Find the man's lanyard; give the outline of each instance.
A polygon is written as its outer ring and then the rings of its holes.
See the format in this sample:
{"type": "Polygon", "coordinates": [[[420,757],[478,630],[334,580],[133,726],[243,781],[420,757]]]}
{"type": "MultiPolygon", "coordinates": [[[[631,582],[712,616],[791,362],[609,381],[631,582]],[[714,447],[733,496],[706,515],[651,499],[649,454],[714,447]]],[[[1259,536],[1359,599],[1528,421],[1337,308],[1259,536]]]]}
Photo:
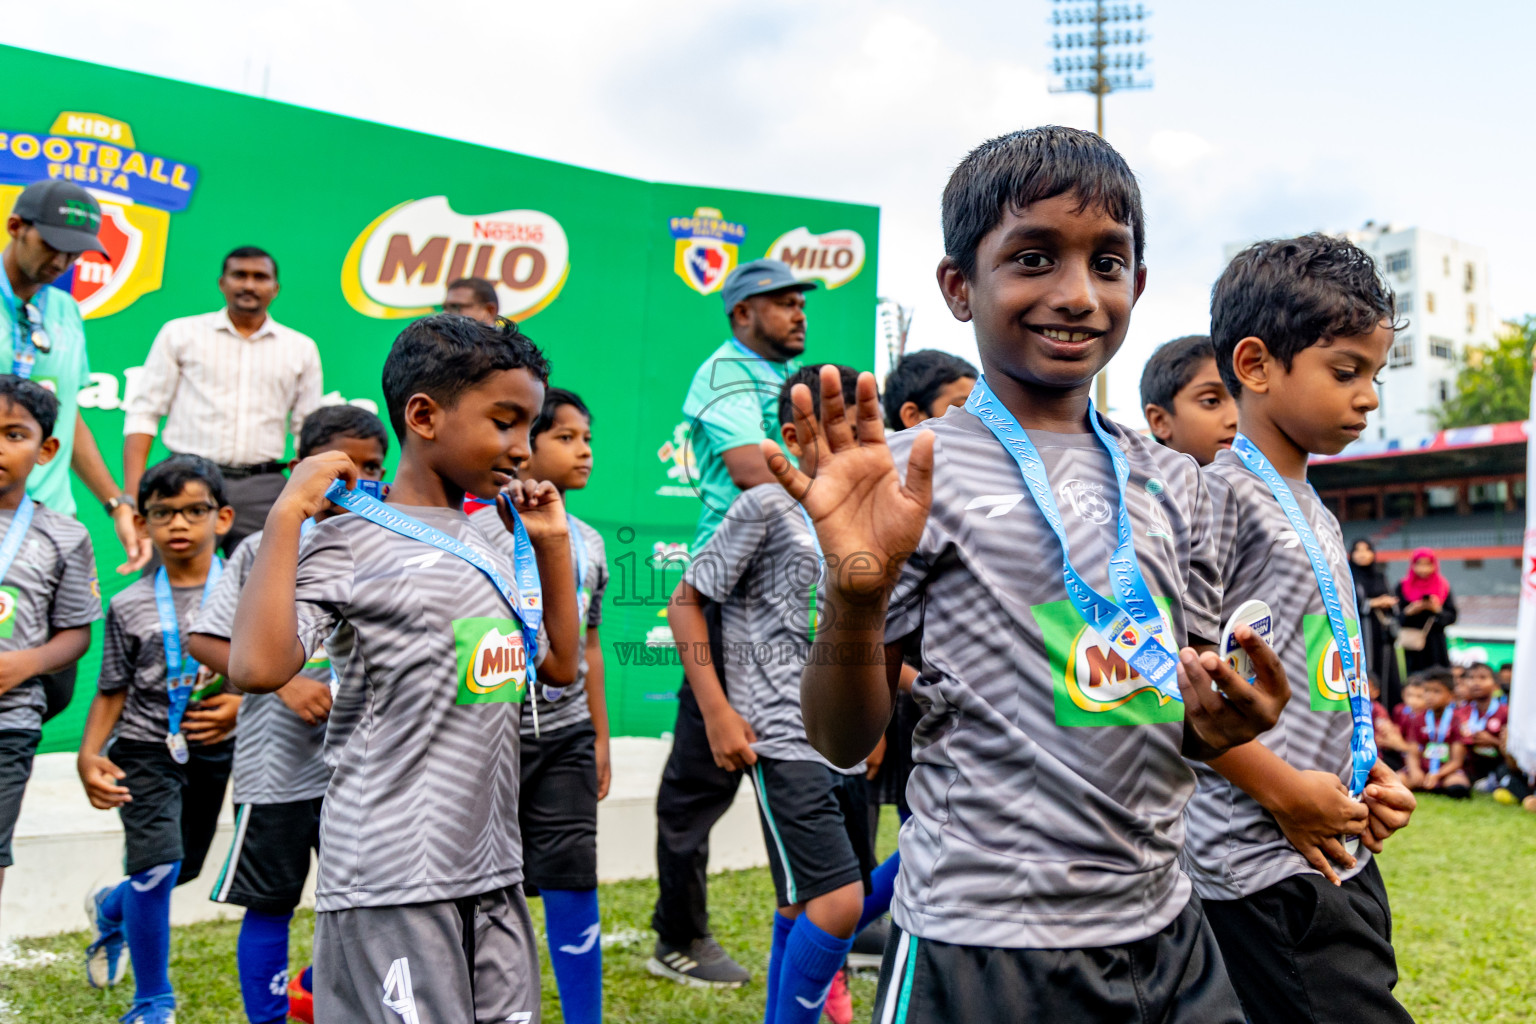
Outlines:
{"type": "MultiPolygon", "coordinates": [[[[188,755],[185,738],[181,736],[181,724],[191,697],[200,666],[194,659],[184,654],[178,616],[166,568],[162,566],[156,572],[154,579],[154,592],[162,638],[163,651],[167,668],[168,720],[167,743],[173,757],[180,764],[187,763],[188,755]]],[[[210,565],[200,604],[205,605],[222,573],[224,563],[216,555],[210,565]]]]}
{"type": "Polygon", "coordinates": [[[811,582],[808,600],[808,644],[814,644],[818,625],[817,603],[818,585],[820,574],[824,570],[825,558],[812,520],[807,510],[801,505],[800,510],[816,553],[818,568],[818,579],[811,582]]]}
{"type": "Polygon", "coordinates": [[[767,366],[776,378],[782,382],[787,376],[785,364],[774,362],[744,345],[737,339],[733,337],[729,339],[732,344],[750,360],[754,360],[762,363],[767,366]]]}
{"type": "Polygon", "coordinates": [[[1244,435],[1236,434],[1231,449],[1244,465],[1263,480],[1285,515],[1304,548],[1312,567],[1338,653],[1347,689],[1352,718],[1351,747],[1351,794],[1356,800],[1361,797],[1378,756],[1370,697],[1362,681],[1360,668],[1348,633],[1339,586],[1310,524],[1301,510],[1289,486],[1263,453],[1244,435]]]}
{"type": "MultiPolygon", "coordinates": [[[[1446,748],[1454,709],[1449,705],[1444,708],[1440,723],[1435,722],[1434,712],[1430,709],[1425,709],[1425,728],[1426,736],[1432,743],[1424,746],[1427,757],[1431,746],[1446,748]]],[[[1429,756],[1430,764],[1429,771],[1433,773],[1440,770],[1442,758],[1429,756]]]]}
{"type": "MultiPolygon", "coordinates": [[[[12,322],[13,336],[13,360],[11,372],[22,379],[31,379],[39,351],[32,340],[32,330],[22,326],[25,303],[20,302],[14,292],[8,275],[0,267],[0,293],[12,322]]],[[[41,315],[45,310],[43,293],[47,290],[46,286],[39,290],[33,301],[41,315]]],[[[30,326],[41,328],[41,324],[30,326]]]]}
{"type": "Polygon", "coordinates": [[[1475,703],[1468,703],[1467,724],[1474,735],[1484,730],[1488,722],[1503,704],[1502,699],[1495,697],[1490,699],[1487,711],[1479,715],[1475,703]]]}
{"type": "MultiPolygon", "coordinates": [[[[585,539],[574,516],[567,512],[568,529],[571,539],[577,591],[578,635],[584,636],[586,632],[586,616],[591,592],[585,585],[589,564],[589,556],[585,539]]],[[[546,685],[542,687],[543,700],[552,703],[558,701],[564,694],[566,687],[546,685]]]]}
{"type": "Polygon", "coordinates": [[[515,589],[483,554],[466,544],[428,525],[401,513],[359,490],[348,490],[343,479],[332,483],[325,496],[329,501],[375,524],[405,537],[431,545],[468,563],[484,574],[501,594],[520,624],[527,656],[528,686],[531,691],[536,678],[535,663],[538,647],[537,635],[543,616],[538,568],[530,539],[515,509],[508,506],[513,522],[515,589]]]}
{"type": "Polygon", "coordinates": [[[1103,427],[1090,399],[1088,413],[1094,433],[1111,458],[1118,488],[1118,545],[1108,561],[1109,575],[1117,600],[1106,598],[1084,580],[1072,564],[1067,534],[1041,457],[1026,432],[994,394],[983,377],[977,381],[965,407],[987,427],[1015,461],[1040,512],[1057,537],[1062,551],[1062,574],[1067,594],[1078,614],[1115,648],[1130,666],[1169,700],[1183,701],[1177,684],[1177,658],[1162,642],[1167,629],[1139,568],[1125,495],[1130,466],[1124,452],[1103,427]]]}

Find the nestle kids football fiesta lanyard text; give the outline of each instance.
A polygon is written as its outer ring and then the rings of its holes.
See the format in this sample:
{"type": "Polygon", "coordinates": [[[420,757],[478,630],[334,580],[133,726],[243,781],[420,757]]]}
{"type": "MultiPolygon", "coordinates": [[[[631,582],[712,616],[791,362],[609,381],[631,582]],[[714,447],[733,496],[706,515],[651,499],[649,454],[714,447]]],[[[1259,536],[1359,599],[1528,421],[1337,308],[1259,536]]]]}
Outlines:
{"type": "Polygon", "coordinates": [[[1300,540],[1311,563],[1338,652],[1347,690],[1352,719],[1351,748],[1351,795],[1359,800],[1378,757],[1371,702],[1363,682],[1355,651],[1349,639],[1339,586],[1324,556],[1315,533],[1300,508],[1289,486],[1263,453],[1242,434],[1237,434],[1232,445],[1232,451],[1247,467],[1264,481],[1300,540]]]}
{"type": "Polygon", "coordinates": [[[468,563],[484,574],[498,590],[519,622],[527,655],[528,691],[531,694],[536,678],[537,633],[542,621],[541,588],[538,570],[530,539],[516,511],[508,505],[513,521],[515,589],[480,552],[441,531],[399,512],[360,490],[348,490],[344,481],[338,479],[332,483],[325,495],[329,501],[373,523],[398,534],[431,545],[468,563]]]}
{"type": "MultiPolygon", "coordinates": [[[[41,324],[34,324],[29,329],[22,326],[27,303],[21,302],[15,294],[7,275],[0,272],[0,296],[4,301],[12,323],[13,335],[13,357],[11,373],[26,380],[31,378],[39,351],[32,338],[32,330],[41,328],[41,324]]],[[[36,296],[36,308],[42,310],[46,288],[42,288],[36,296]]]]}
{"type": "Polygon", "coordinates": [[[979,418],[1014,459],[1039,510],[1059,540],[1062,551],[1062,571],[1066,592],[1078,614],[1118,651],[1128,664],[1169,699],[1183,701],[1177,685],[1177,659],[1161,640],[1167,629],[1139,568],[1125,496],[1129,475],[1129,462],[1114,438],[1105,431],[1090,399],[1088,416],[1096,436],[1111,458],[1118,487],[1118,545],[1108,561],[1109,576],[1118,600],[1107,599],[1084,580],[1072,564],[1068,539],[1042,459],[1023,427],[993,394],[984,377],[978,380],[965,406],[979,418]]]}
{"type": "MultiPolygon", "coordinates": [[[[196,660],[184,654],[178,617],[166,569],[162,566],[156,572],[154,579],[154,594],[162,637],[162,645],[167,668],[168,721],[167,746],[177,764],[186,764],[190,758],[187,742],[181,731],[182,720],[191,698],[200,666],[196,660]]],[[[224,563],[216,555],[209,568],[200,604],[205,605],[222,573],[224,563]]]]}

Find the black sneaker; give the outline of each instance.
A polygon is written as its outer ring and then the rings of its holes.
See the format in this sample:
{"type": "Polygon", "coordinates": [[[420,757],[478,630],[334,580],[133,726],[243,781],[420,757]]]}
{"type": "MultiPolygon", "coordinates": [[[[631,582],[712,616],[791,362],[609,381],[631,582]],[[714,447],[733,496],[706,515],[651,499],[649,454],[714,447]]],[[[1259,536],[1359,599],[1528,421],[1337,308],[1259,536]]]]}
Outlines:
{"type": "Polygon", "coordinates": [[[853,945],[847,957],[847,967],[856,970],[880,970],[892,923],[888,917],[881,917],[872,922],[855,937],[853,945]]]}
{"type": "Polygon", "coordinates": [[[692,987],[734,989],[743,986],[751,977],[747,969],[734,961],[711,936],[692,941],[686,948],[676,948],[658,939],[653,956],[647,961],[646,968],[652,974],[692,987]]]}

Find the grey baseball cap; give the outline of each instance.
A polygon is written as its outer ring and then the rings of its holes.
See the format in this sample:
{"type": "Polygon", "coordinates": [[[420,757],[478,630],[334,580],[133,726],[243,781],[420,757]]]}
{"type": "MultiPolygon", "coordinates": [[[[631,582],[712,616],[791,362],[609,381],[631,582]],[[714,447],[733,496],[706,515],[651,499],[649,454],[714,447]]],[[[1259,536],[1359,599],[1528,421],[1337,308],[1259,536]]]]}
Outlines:
{"type": "Polygon", "coordinates": [[[75,254],[90,251],[106,254],[106,250],[97,237],[101,221],[100,205],[85,189],[71,182],[58,179],[50,179],[29,184],[17,199],[12,214],[32,223],[47,244],[60,252],[75,254]]]}
{"type": "Polygon", "coordinates": [[[740,265],[733,270],[722,287],[722,298],[728,316],[738,302],[753,296],[788,289],[807,291],[817,288],[815,283],[797,279],[788,264],[778,259],[763,258],[740,265]]]}

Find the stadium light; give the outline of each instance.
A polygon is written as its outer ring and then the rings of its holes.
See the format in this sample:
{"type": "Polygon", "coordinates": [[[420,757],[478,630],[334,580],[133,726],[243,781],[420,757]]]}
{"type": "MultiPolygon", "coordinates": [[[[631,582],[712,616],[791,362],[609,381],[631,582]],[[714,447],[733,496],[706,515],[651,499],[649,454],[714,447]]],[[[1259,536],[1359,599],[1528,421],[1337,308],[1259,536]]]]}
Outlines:
{"type": "Polygon", "coordinates": [[[1049,69],[1058,81],[1050,87],[1052,92],[1082,92],[1094,95],[1096,107],[1096,133],[1104,134],[1104,97],[1114,91],[1151,88],[1152,81],[1143,74],[1149,62],[1140,47],[1150,38],[1144,24],[1150,13],[1142,3],[1109,3],[1104,0],[1055,0],[1050,21],[1055,29],[1051,37],[1051,46],[1056,52],[1049,69]]]}

